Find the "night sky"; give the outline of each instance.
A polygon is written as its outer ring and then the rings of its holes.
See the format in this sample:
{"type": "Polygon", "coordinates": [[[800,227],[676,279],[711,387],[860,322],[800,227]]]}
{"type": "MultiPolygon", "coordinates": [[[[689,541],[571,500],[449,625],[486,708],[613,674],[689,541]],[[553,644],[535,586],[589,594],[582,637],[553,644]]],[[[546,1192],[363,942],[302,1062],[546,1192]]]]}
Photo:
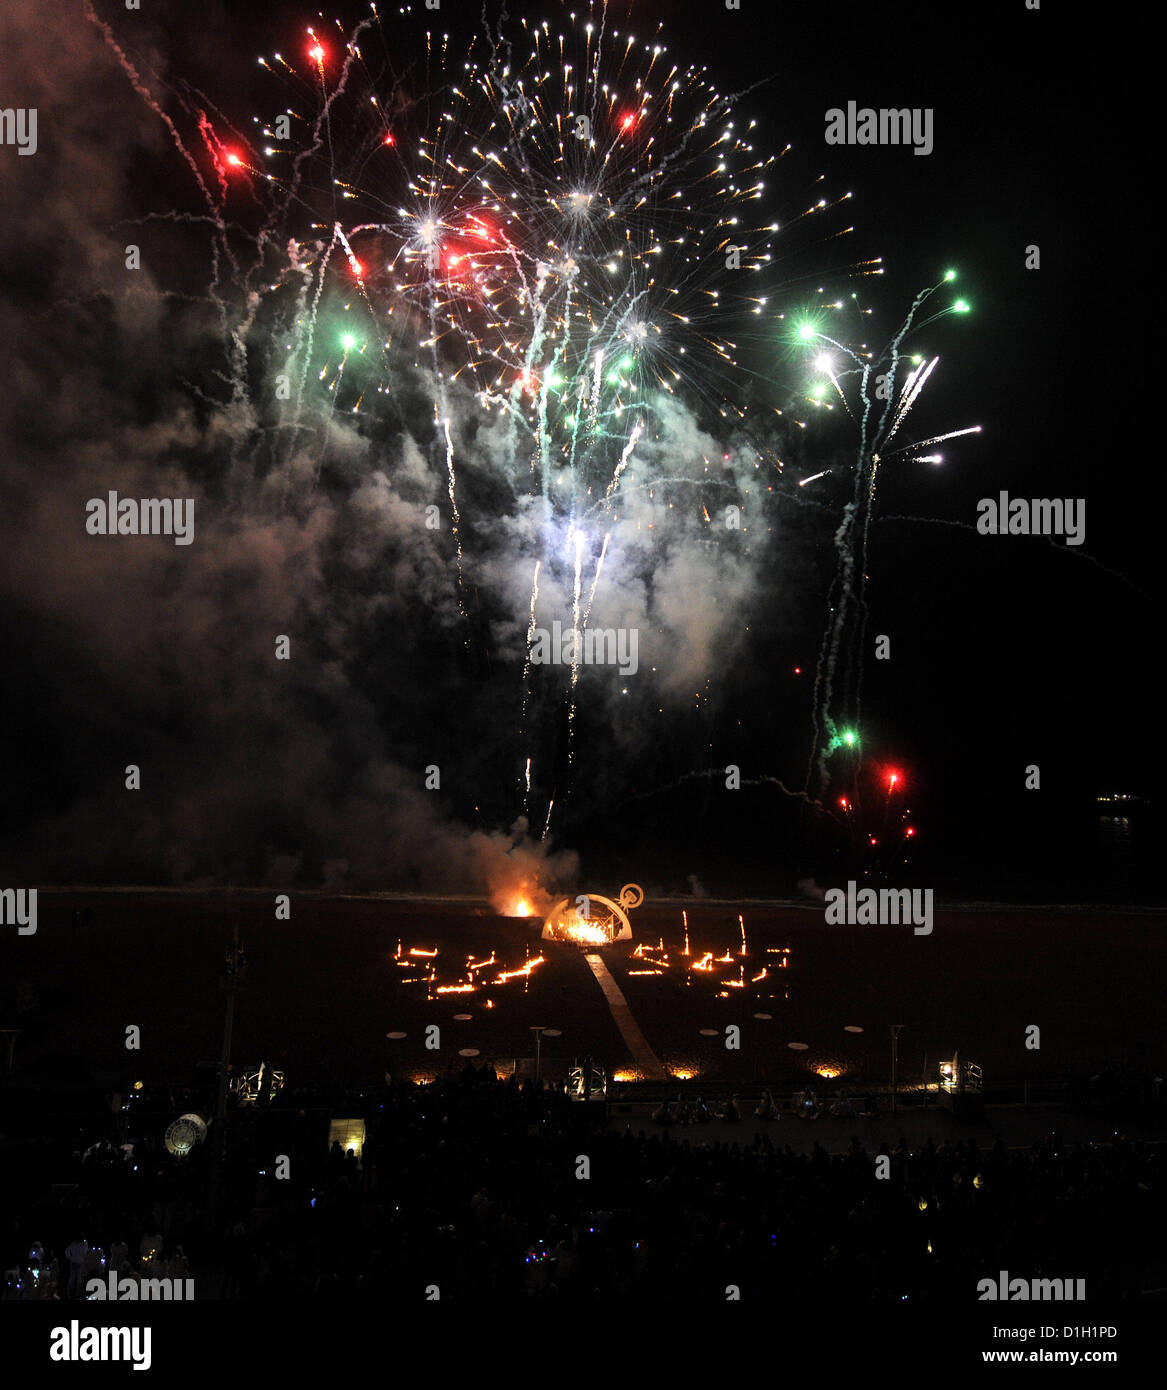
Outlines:
{"type": "MultiPolygon", "coordinates": [[[[1119,225],[1127,190],[1116,171],[1110,54],[1051,5],[831,5],[636,3],[631,29],[647,38],[659,18],[675,62],[704,64],[768,151],[792,144],[773,193],[779,213],[852,191],[819,233],[796,228],[771,302],[790,316],[743,344],[735,403],[749,405],[748,429],[719,420],[708,379],[681,388],[666,436],[642,450],[646,478],[725,451],[727,488],[758,487],[747,533],[714,563],[691,488],[654,546],[612,547],[596,619],[642,623],[642,665],[627,695],[614,671],[583,671],[571,750],[562,676],[536,672],[522,720],[523,641],[535,527],[517,463],[465,393],[453,400],[465,578],[459,591],[449,523],[435,538],[419,520],[429,503],[448,509],[445,456],[436,446],[425,369],[400,355],[380,379],[355,361],[332,401],[316,373],[336,372],[335,325],[353,291],[342,261],[326,277],[302,437],[287,432],[270,400],[288,304],[260,293],[243,368],[232,355],[233,335],[291,236],[309,237],[304,208],[272,227],[264,273],[247,270],[270,193],[250,172],[233,175],[223,201],[217,305],[209,293],[216,233],[194,175],[216,186],[208,129],[227,151],[289,99],[256,57],[280,51],[311,77],[304,29],[314,23],[332,49],[369,8],[254,4],[95,6],[97,20],[73,1],[0,18],[5,107],[38,109],[36,155],[0,147],[0,332],[13,353],[0,403],[0,638],[6,883],[256,884],[488,892],[519,862],[551,886],[636,878],[654,891],[781,895],[859,870],[841,821],[759,778],[808,789],[813,684],[855,444],[845,420],[808,405],[806,355],[792,345],[789,324],[822,297],[860,296],[872,347],[888,339],[917,292],[953,267],[972,311],[925,328],[915,349],[942,359],[911,417],[911,438],[980,423],[983,432],[948,443],[943,464],[889,463],[880,473],[870,536],[862,716],[864,823],[901,837],[906,807],[917,830],[910,862],[881,858],[884,875],[969,897],[1123,901],[1147,896],[1153,810],[1134,820],[1128,859],[1116,859],[1100,828],[1094,797],[1115,790],[1153,797],[1158,572],[1139,354],[1127,355],[1125,322],[1142,312],[1119,225]],[[195,543],[86,535],[85,501],[107,494],[196,497],[195,543]],[[860,106],[934,109],[934,152],[824,144],[824,113],[853,100],[860,106]],[[1009,496],[1086,499],[1086,543],[976,534],[978,500],[1009,496]],[[363,414],[343,419],[324,420],[363,384],[363,414]],[[135,66],[156,110],[135,90],[112,44],[135,66]],[[786,467],[744,463],[751,439],[786,467]],[[901,772],[895,807],[880,789],[888,767],[901,772]],[[856,278],[850,267],[877,256],[886,273],[856,278]],[[892,660],[873,660],[875,634],[891,637],[892,660]],[[274,660],[275,635],[291,635],[292,660],[274,660]],[[523,765],[535,764],[525,833],[523,765]],[[740,765],[743,788],[725,790],[726,765],[740,765]],[[126,271],[127,244],[141,246],[142,270],[126,271]],[[141,790],[125,789],[126,765],[142,767],[141,790]],[[1040,766],[1041,790],[1025,791],[1026,765],[1040,766]],[[1028,245],[1040,246],[1041,270],[1024,268],[1028,245]]],[[[425,27],[448,31],[452,49],[482,31],[479,6],[444,0],[439,15],[385,13],[384,50],[410,93],[425,27]]],[[[334,169],[380,193],[367,130],[336,119],[334,169]]],[[[327,150],[310,164],[316,208],[329,201],[327,150]]],[[[625,516],[649,518],[646,494],[630,492],[625,516]]],[[[509,6],[519,15],[559,17],[558,5],[509,6]]],[[[568,593],[547,569],[544,596],[568,593]]]]}

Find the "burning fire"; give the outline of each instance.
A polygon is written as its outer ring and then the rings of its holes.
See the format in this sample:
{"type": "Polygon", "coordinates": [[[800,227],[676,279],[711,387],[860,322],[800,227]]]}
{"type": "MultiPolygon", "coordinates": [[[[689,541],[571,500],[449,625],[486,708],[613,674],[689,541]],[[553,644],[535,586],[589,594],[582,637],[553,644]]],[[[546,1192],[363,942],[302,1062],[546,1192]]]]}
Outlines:
{"type": "Polygon", "coordinates": [[[537,879],[529,876],[517,881],[513,878],[494,888],[491,897],[494,908],[501,916],[513,918],[528,918],[541,916],[550,908],[553,900],[550,895],[539,883],[537,879]]]}
{"type": "Polygon", "coordinates": [[[512,971],[504,971],[496,978],[495,983],[504,983],[513,978],[524,976],[529,977],[533,969],[544,962],[544,957],[541,955],[527,961],[522,968],[512,971]]]}
{"type": "Polygon", "coordinates": [[[609,935],[603,928],[590,924],[576,922],[566,923],[561,921],[556,923],[556,930],[562,933],[566,939],[583,944],[596,945],[604,945],[609,944],[609,935]]]}

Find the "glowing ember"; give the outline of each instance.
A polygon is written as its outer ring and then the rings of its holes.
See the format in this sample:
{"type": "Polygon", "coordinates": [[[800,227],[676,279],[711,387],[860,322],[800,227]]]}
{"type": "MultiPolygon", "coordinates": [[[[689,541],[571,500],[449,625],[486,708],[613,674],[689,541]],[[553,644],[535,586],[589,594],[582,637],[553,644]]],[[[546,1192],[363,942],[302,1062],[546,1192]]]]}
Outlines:
{"type": "Polygon", "coordinates": [[[529,976],[533,969],[544,962],[544,957],[539,956],[526,962],[524,966],[514,971],[504,971],[496,978],[495,983],[506,983],[509,979],[518,977],[529,976]]]}
{"type": "Polygon", "coordinates": [[[583,945],[606,945],[610,943],[611,937],[605,928],[586,922],[581,922],[577,917],[565,918],[561,916],[549,925],[555,939],[563,940],[583,945]]]}

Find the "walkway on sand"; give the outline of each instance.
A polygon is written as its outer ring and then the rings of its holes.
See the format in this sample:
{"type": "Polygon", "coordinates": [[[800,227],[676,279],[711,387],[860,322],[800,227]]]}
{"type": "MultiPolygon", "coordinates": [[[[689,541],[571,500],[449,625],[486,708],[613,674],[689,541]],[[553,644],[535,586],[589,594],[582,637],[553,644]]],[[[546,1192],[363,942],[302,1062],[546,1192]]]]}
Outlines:
{"type": "Polygon", "coordinates": [[[613,1018],[636,1064],[637,1070],[647,1079],[668,1079],[669,1073],[651,1048],[632,1014],[624,996],[599,954],[587,953],[585,958],[603,992],[613,1018]]]}

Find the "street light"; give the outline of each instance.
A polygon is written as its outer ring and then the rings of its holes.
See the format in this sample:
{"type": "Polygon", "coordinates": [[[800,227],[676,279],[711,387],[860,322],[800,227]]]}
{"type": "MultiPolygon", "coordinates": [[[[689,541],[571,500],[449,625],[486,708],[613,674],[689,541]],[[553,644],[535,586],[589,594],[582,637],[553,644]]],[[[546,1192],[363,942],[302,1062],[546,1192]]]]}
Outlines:
{"type": "Polygon", "coordinates": [[[244,982],[247,970],[246,956],[240,941],[237,908],[234,915],[232,944],[225,955],[225,967],[221,974],[221,983],[227,995],[213,1137],[214,1143],[211,1154],[210,1192],[207,1207],[208,1226],[212,1230],[216,1229],[222,1197],[228,1136],[227,1103],[230,1077],[233,1024],[237,992],[244,982]]]}
{"type": "Polygon", "coordinates": [[[536,1034],[535,1082],[538,1082],[540,1074],[541,1046],[541,1037],[545,1033],[550,1037],[556,1037],[561,1036],[561,1030],[545,1026],[533,1026],[529,1029],[536,1034]]]}
{"type": "Polygon", "coordinates": [[[896,1113],[896,1086],[898,1051],[898,1036],[904,1024],[890,1025],[892,1044],[891,1073],[891,1113],[896,1113]]]}

